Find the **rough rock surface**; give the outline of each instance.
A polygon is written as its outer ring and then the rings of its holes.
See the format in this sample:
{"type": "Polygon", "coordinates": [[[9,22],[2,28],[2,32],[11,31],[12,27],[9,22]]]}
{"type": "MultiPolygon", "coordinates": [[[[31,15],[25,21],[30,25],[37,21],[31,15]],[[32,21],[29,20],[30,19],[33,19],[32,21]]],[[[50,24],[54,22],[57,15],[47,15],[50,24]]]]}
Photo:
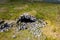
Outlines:
{"type": "MultiPolygon", "coordinates": [[[[45,21],[41,19],[37,19],[33,16],[26,14],[22,14],[24,15],[21,15],[17,21],[8,22],[10,21],[6,22],[7,21],[3,22],[5,21],[0,21],[0,32],[10,31],[8,30],[15,25],[16,25],[17,28],[15,30],[15,34],[19,32],[20,30],[24,30],[23,31],[27,29],[28,31],[36,37],[40,38],[41,34],[42,36],[42,30],[40,29],[46,26],[46,22],[45,21]]],[[[16,38],[16,35],[11,36],[14,38],[16,38]]]]}
{"type": "Polygon", "coordinates": [[[24,30],[28,29],[30,32],[31,33],[36,37],[38,37],[39,35],[39,38],[42,34],[41,28],[45,27],[46,26],[46,22],[44,22],[44,21],[40,19],[38,20],[33,16],[26,14],[25,14],[21,15],[21,16],[17,22],[17,24],[19,24],[18,29],[19,30],[24,30]],[[28,21],[27,22],[27,20],[28,20],[28,21]],[[19,23],[19,22],[20,22],[21,23],[19,23]]]}

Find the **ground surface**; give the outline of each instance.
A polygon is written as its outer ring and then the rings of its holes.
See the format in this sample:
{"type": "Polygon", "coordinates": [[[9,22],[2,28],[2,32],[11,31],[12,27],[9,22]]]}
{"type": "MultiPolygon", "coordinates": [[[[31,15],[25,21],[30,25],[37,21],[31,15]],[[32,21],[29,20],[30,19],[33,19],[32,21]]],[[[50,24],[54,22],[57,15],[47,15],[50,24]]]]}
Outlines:
{"type": "MultiPolygon", "coordinates": [[[[9,20],[14,20],[20,16],[22,14],[27,12],[28,13],[37,17],[37,18],[44,19],[46,19],[44,20],[48,22],[48,23],[46,27],[42,28],[43,34],[47,35],[46,36],[46,40],[60,40],[60,4],[44,3],[37,3],[39,2],[29,3],[28,2],[26,3],[27,2],[21,3],[23,2],[19,3],[21,2],[17,3],[15,1],[15,3],[1,4],[0,5],[0,20],[1,18],[4,19],[9,19],[7,20],[11,19],[9,20]]],[[[29,35],[31,39],[29,40],[36,40],[38,39],[33,36],[32,37],[32,33],[31,35],[28,30],[20,31],[18,35],[17,33],[17,38],[14,39],[11,37],[14,33],[15,32],[11,30],[15,30],[12,28],[10,31],[2,33],[0,33],[0,40],[25,40],[23,39],[27,40],[24,38],[27,38],[29,35]]]]}

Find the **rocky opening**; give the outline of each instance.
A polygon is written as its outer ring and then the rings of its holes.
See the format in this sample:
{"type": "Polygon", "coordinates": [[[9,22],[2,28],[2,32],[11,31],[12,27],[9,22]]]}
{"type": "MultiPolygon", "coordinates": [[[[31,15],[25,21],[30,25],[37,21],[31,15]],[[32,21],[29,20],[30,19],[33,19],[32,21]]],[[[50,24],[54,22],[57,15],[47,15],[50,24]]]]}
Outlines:
{"type": "Polygon", "coordinates": [[[26,14],[25,14],[21,15],[22,16],[18,19],[17,23],[22,22],[29,23],[30,22],[31,23],[36,21],[36,18],[33,16],[26,14]]]}

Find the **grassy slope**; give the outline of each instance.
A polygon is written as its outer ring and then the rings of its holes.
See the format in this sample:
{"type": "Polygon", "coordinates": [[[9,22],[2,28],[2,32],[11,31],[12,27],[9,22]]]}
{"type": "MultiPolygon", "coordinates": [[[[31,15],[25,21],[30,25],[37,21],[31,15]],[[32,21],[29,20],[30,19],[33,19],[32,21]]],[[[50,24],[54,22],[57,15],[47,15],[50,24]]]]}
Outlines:
{"type": "MultiPolygon", "coordinates": [[[[46,19],[47,22],[48,22],[48,24],[47,27],[43,28],[43,32],[47,37],[46,40],[60,40],[60,36],[59,35],[60,35],[60,31],[59,30],[60,30],[60,25],[59,24],[60,24],[60,20],[59,17],[60,17],[60,12],[59,11],[60,10],[60,4],[51,4],[51,3],[13,3],[13,4],[4,4],[4,5],[2,5],[0,4],[0,18],[2,18],[2,19],[15,19],[18,18],[18,16],[20,16],[22,13],[28,12],[29,14],[36,16],[37,18],[43,18],[43,19],[46,19]]],[[[16,39],[11,38],[11,36],[14,33],[11,31],[6,33],[0,33],[0,37],[1,39],[0,40],[4,40],[5,39],[8,40],[9,39],[9,40],[20,40],[21,39],[21,40],[24,40],[23,37],[31,36],[31,34],[28,34],[29,32],[25,30],[24,32],[22,31],[22,33],[20,34],[20,37],[19,34],[17,35],[18,37],[16,39]],[[25,33],[25,34],[22,34],[22,33],[25,33]],[[27,33],[28,35],[26,36],[27,33]],[[8,36],[10,36],[8,37],[8,36]],[[22,37],[21,37],[22,36],[22,37]]],[[[33,37],[33,39],[32,40],[34,39],[35,40],[37,39],[33,37]]],[[[31,37],[32,38],[32,37],[31,37]]]]}

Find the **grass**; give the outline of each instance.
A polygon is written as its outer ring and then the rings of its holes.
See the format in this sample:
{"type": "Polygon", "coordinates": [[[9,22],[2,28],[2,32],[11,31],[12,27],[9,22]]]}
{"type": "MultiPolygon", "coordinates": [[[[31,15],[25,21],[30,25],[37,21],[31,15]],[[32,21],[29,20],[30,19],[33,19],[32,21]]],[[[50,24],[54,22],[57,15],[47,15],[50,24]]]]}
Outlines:
{"type": "Polygon", "coordinates": [[[11,3],[10,5],[1,5],[1,7],[0,8],[4,8],[4,9],[1,9],[3,12],[0,12],[0,15],[1,17],[0,18],[3,18],[2,16],[4,16],[4,19],[8,19],[8,17],[7,16],[9,16],[9,19],[14,19],[19,16],[19,14],[25,13],[24,12],[31,12],[32,11],[33,14],[35,14],[36,13],[37,15],[42,16],[40,18],[42,17],[44,18],[47,19],[48,16],[49,18],[53,19],[53,18],[56,18],[56,14],[57,14],[57,7],[58,7],[57,4],[55,5],[55,4],[47,4],[47,3],[26,3],[24,4],[24,3],[21,3],[21,4],[18,3],[18,5],[17,4],[16,5],[14,4],[12,5],[11,3]],[[56,6],[55,8],[54,6],[56,6]],[[4,14],[6,14],[5,16],[4,14]],[[12,14],[12,16],[10,14],[12,14]],[[38,5],[36,6],[36,5],[38,5]],[[5,11],[5,10],[7,10],[5,11]],[[35,11],[33,12],[33,11],[35,11]],[[4,6],[4,7],[3,6],[4,6]],[[54,7],[54,8],[53,8],[54,7]],[[4,10],[5,9],[5,10],[4,10]],[[40,15],[39,14],[40,14],[40,15]],[[46,15],[45,15],[46,14],[46,15]],[[14,17],[13,17],[14,16],[14,17]],[[12,18],[13,17],[13,18],[12,18]],[[52,17],[52,18],[51,18],[52,17]]]}
{"type": "MultiPolygon", "coordinates": [[[[8,19],[13,20],[17,18],[22,14],[24,13],[28,13],[32,15],[36,16],[37,19],[41,18],[39,19],[46,19],[44,20],[48,22],[48,26],[44,28],[43,29],[43,34],[45,34],[47,38],[45,39],[48,40],[60,40],[60,35],[59,37],[60,33],[60,30],[59,32],[60,28],[60,24],[59,26],[60,22],[60,18],[59,20],[60,14],[59,10],[60,12],[60,4],[44,3],[35,2],[31,3],[27,2],[22,3],[24,2],[20,3],[14,2],[16,3],[11,4],[13,3],[4,4],[0,4],[0,19],[8,19]],[[55,35],[56,35],[56,36],[55,37],[55,35]]],[[[24,40],[23,38],[28,37],[26,36],[30,36],[31,38],[31,40],[36,40],[38,39],[33,37],[32,39],[32,33],[31,35],[26,29],[24,32],[23,30],[21,34],[17,34],[17,38],[15,39],[14,39],[10,37],[14,34],[13,33],[12,31],[5,33],[0,33],[0,37],[1,39],[0,40],[5,40],[3,39],[10,40],[21,40],[19,39],[24,40]],[[22,34],[23,34],[23,35],[22,36],[22,34]],[[20,35],[20,36],[19,37],[19,35],[20,35]]]]}

